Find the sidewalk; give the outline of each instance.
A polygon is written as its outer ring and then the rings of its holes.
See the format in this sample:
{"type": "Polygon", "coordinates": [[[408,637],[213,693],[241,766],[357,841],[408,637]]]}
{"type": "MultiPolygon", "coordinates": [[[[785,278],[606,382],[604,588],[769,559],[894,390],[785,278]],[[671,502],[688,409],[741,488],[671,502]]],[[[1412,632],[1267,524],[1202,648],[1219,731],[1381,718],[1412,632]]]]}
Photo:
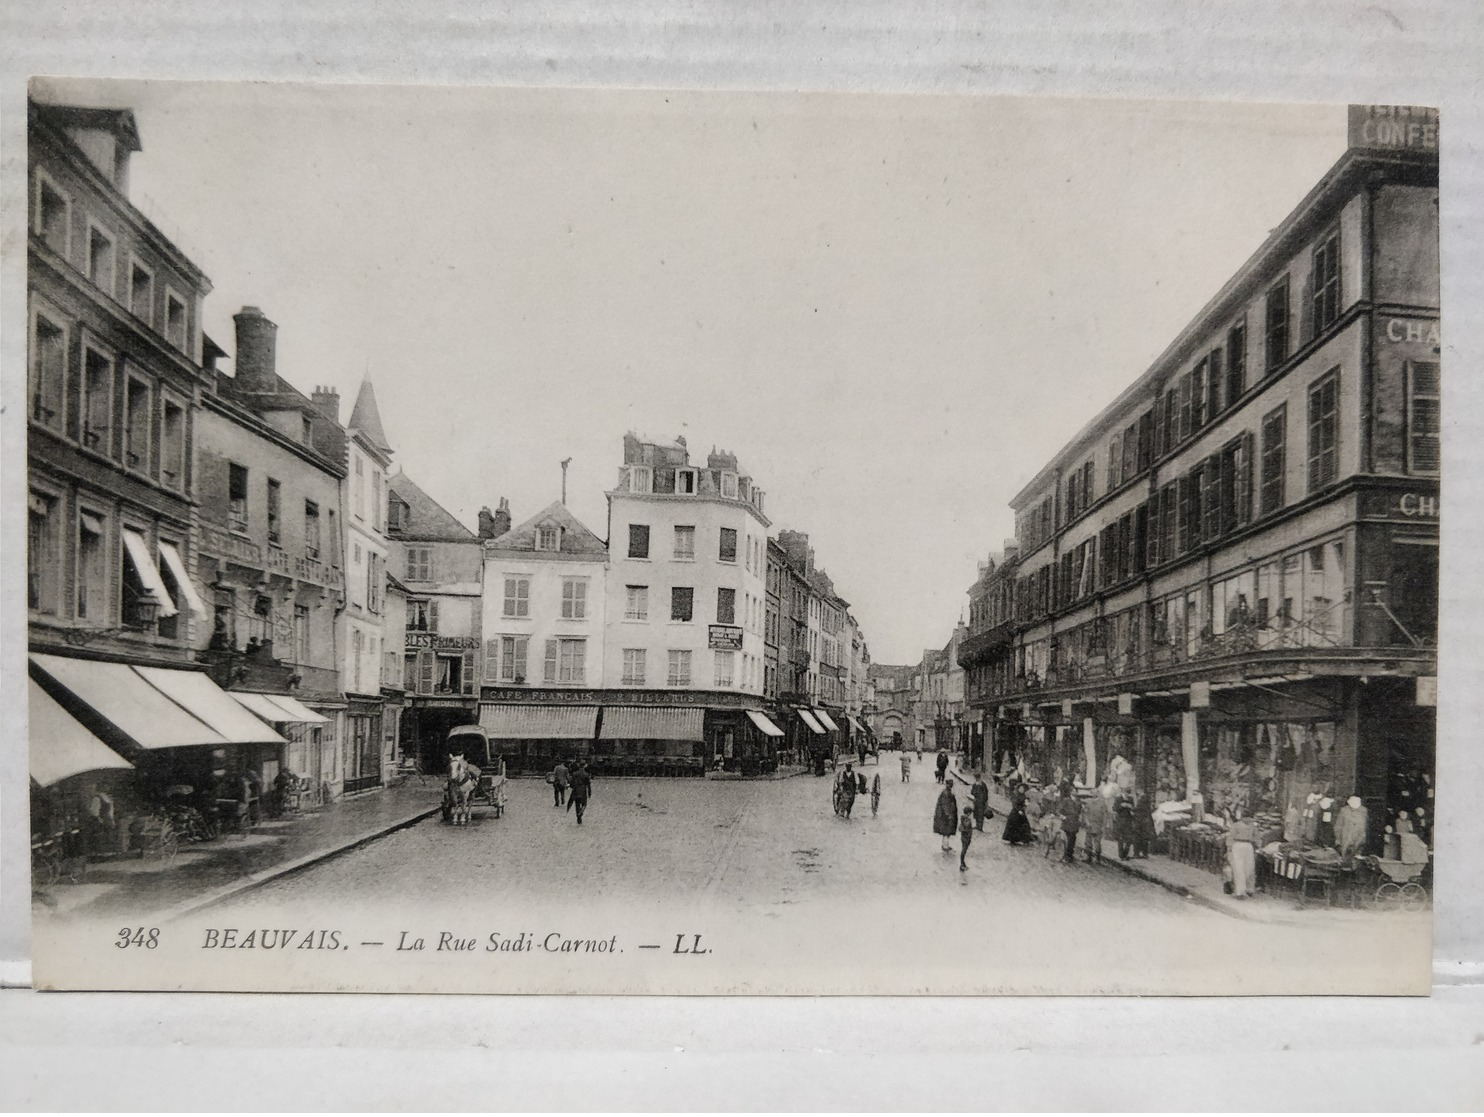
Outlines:
{"type": "Polygon", "coordinates": [[[154,923],[165,922],[336,855],[439,812],[443,790],[440,780],[411,780],[384,790],[343,798],[330,805],[280,819],[266,819],[244,836],[230,835],[203,842],[183,844],[171,862],[128,858],[91,862],[81,882],[55,884],[32,897],[33,916],[39,920],[76,915],[93,918],[117,914],[154,923]]]}
{"type": "MultiPolygon", "coordinates": [[[[1117,842],[1103,841],[1103,865],[1153,884],[1201,905],[1239,919],[1258,922],[1312,927],[1317,921],[1363,922],[1381,918],[1391,918],[1394,914],[1328,907],[1318,903],[1306,908],[1300,907],[1292,896],[1258,893],[1241,899],[1223,893],[1221,876],[1156,854],[1144,859],[1123,861],[1117,857],[1117,842]]],[[[991,782],[990,803],[1000,821],[1008,814],[1010,803],[991,782]]],[[[965,776],[956,763],[949,770],[965,786],[973,783],[972,775],[965,776]]]]}

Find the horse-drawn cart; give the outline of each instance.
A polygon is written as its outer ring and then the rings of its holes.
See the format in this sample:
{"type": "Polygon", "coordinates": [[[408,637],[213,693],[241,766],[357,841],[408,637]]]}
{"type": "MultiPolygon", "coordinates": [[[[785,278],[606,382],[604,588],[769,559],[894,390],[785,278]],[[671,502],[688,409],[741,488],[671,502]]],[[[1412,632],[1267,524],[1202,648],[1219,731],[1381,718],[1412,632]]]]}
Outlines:
{"type": "Polygon", "coordinates": [[[442,806],[444,822],[453,822],[462,814],[462,820],[468,820],[473,803],[482,802],[490,808],[495,818],[501,818],[505,807],[507,780],[505,762],[497,745],[491,743],[486,731],[479,725],[465,725],[452,728],[447,739],[447,750],[451,759],[451,771],[442,806]],[[462,781],[457,778],[462,767],[469,777],[462,781]],[[455,763],[453,758],[459,758],[463,764],[455,763]]]}

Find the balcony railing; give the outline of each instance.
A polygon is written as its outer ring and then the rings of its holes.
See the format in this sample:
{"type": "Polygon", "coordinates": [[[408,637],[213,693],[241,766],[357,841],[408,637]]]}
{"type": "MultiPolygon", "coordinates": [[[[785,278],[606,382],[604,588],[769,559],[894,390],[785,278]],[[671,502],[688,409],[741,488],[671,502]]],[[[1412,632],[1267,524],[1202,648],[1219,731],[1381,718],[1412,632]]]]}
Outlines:
{"type": "Polygon", "coordinates": [[[278,547],[262,547],[255,542],[214,524],[202,523],[199,547],[202,553],[225,559],[240,565],[331,589],[344,589],[344,575],[341,569],[323,561],[305,556],[292,556],[278,547]]]}

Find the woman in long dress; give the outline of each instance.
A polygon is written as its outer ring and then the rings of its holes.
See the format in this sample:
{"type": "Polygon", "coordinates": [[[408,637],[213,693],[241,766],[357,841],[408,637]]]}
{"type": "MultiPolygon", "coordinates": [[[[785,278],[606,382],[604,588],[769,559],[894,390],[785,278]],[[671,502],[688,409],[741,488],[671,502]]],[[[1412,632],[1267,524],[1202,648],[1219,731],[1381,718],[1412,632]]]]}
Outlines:
{"type": "Polygon", "coordinates": [[[1232,889],[1234,897],[1243,898],[1255,891],[1255,844],[1256,836],[1254,824],[1246,818],[1241,808],[1237,808],[1227,832],[1228,857],[1232,872],[1232,889]]]}
{"type": "Polygon", "coordinates": [[[1016,783],[1012,789],[1011,798],[1011,805],[1002,834],[1002,840],[1010,845],[1031,844],[1034,840],[1034,835],[1026,810],[1026,793],[1023,785],[1016,783]]]}

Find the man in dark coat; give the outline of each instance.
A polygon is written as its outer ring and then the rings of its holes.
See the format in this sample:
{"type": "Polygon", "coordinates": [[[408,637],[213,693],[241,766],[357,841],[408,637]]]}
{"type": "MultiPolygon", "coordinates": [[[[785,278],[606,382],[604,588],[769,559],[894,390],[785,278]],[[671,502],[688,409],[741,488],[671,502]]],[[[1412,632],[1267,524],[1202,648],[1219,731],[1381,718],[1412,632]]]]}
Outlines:
{"type": "Polygon", "coordinates": [[[1062,861],[1075,864],[1074,853],[1078,831],[1081,827],[1081,804],[1070,783],[1063,783],[1062,794],[1058,807],[1065,844],[1062,861]]]}
{"type": "Polygon", "coordinates": [[[935,805],[933,829],[942,839],[942,852],[951,853],[951,838],[958,832],[959,818],[959,809],[951,784],[946,784],[935,805]]]}
{"type": "Polygon", "coordinates": [[[948,767],[949,760],[947,753],[940,750],[936,759],[936,782],[944,783],[948,767]]]}
{"type": "Polygon", "coordinates": [[[579,759],[570,775],[570,791],[568,797],[568,810],[575,809],[577,824],[581,825],[591,792],[592,781],[583,761],[579,759]]]}
{"type": "Polygon", "coordinates": [[[983,832],[985,818],[990,814],[989,801],[989,789],[982,774],[977,774],[974,783],[971,788],[971,796],[975,826],[978,831],[983,832]]]}
{"type": "Polygon", "coordinates": [[[856,776],[851,765],[847,764],[837,781],[836,788],[839,799],[839,807],[838,812],[849,821],[854,800],[858,792],[858,788],[856,776]]]}

